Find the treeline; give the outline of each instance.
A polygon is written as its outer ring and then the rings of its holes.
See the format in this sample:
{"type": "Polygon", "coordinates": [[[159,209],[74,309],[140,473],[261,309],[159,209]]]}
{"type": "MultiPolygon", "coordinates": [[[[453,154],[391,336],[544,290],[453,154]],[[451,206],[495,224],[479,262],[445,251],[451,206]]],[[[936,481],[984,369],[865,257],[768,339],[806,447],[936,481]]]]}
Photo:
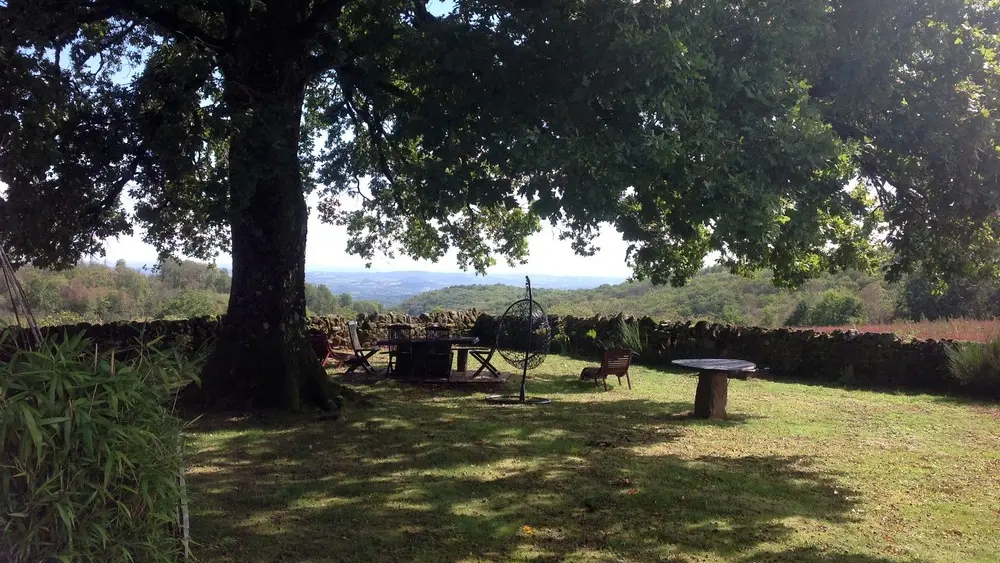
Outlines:
{"type": "MultiPolygon", "coordinates": [[[[823,276],[794,291],[775,288],[768,272],[751,278],[735,276],[717,267],[703,270],[684,288],[653,286],[647,283],[626,283],[581,290],[535,289],[535,298],[552,314],[582,316],[626,314],[668,320],[704,320],[742,325],[775,326],[821,326],[888,322],[895,319],[994,318],[1000,315],[1000,285],[993,281],[967,280],[953,283],[946,292],[938,292],[928,280],[914,275],[897,284],[887,284],[879,277],[852,271],[823,276]]],[[[167,261],[141,272],[119,261],[114,267],[94,262],[56,273],[26,266],[17,272],[27,298],[40,324],[189,318],[224,313],[232,280],[228,270],[193,261],[167,261]]],[[[392,309],[412,314],[445,310],[475,309],[499,315],[513,302],[524,297],[524,288],[498,284],[456,286],[415,295],[392,309]]],[[[306,283],[306,301],[308,314],[353,316],[381,311],[384,306],[374,301],[356,301],[347,293],[336,295],[324,285],[306,283]]],[[[0,315],[12,321],[9,299],[0,301],[0,315]]]]}
{"type": "MultiPolygon", "coordinates": [[[[928,281],[916,275],[898,284],[887,284],[880,276],[851,271],[822,276],[794,291],[775,288],[768,272],[750,278],[730,274],[719,266],[703,270],[686,286],[678,288],[651,285],[645,282],[608,285],[582,290],[561,290],[535,289],[534,296],[550,314],[583,316],[624,314],[637,316],[645,315],[664,320],[704,320],[741,325],[776,326],[816,326],[890,322],[895,319],[992,318],[1000,314],[1000,289],[995,282],[965,282],[953,285],[947,292],[937,296],[928,281]]],[[[393,308],[411,314],[441,310],[461,310],[473,308],[500,315],[511,302],[523,298],[523,289],[504,285],[469,285],[451,287],[419,294],[393,308]]]]}
{"type": "MultiPolygon", "coordinates": [[[[131,320],[174,319],[219,315],[225,312],[232,280],[227,270],[196,261],[165,261],[148,270],[140,271],[128,266],[120,259],[113,267],[99,263],[81,264],[74,268],[56,272],[30,267],[21,268],[17,273],[32,311],[41,324],[68,324],[80,322],[107,322],[131,320]]],[[[381,310],[381,304],[368,301],[354,301],[349,294],[335,295],[324,285],[306,284],[307,311],[319,315],[353,315],[381,310]]],[[[0,305],[0,312],[8,322],[13,319],[9,299],[5,297],[0,305]]]]}

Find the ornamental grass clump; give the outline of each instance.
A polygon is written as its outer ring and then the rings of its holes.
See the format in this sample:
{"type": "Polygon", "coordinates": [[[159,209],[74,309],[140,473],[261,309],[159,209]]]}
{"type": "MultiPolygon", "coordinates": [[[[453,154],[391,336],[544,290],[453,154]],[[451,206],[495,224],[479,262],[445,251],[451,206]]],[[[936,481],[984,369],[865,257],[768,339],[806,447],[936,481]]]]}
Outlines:
{"type": "Polygon", "coordinates": [[[633,351],[634,354],[638,355],[642,353],[646,350],[648,343],[648,336],[643,333],[638,323],[634,321],[627,321],[623,318],[619,318],[617,329],[618,335],[618,339],[623,346],[633,351]]]}
{"type": "Polygon", "coordinates": [[[968,342],[955,343],[948,350],[948,365],[950,373],[959,383],[962,387],[980,397],[985,398],[1000,400],[1000,338],[993,338],[984,343],[968,342]]]}
{"type": "MultiPolygon", "coordinates": [[[[606,350],[619,347],[631,350],[636,357],[640,355],[648,348],[648,335],[644,333],[637,322],[632,320],[627,320],[623,317],[618,317],[614,329],[606,340],[597,340],[597,343],[606,350]]],[[[596,339],[597,335],[596,330],[592,329],[586,335],[591,338],[596,339]]]]}
{"type": "Polygon", "coordinates": [[[44,342],[37,351],[18,351],[9,363],[0,365],[0,538],[0,561],[172,562],[180,558],[185,547],[173,528],[185,492],[179,482],[181,467],[181,421],[172,414],[172,394],[196,373],[188,360],[170,350],[159,350],[155,344],[137,345],[125,353],[99,351],[82,335],[44,342]]]}

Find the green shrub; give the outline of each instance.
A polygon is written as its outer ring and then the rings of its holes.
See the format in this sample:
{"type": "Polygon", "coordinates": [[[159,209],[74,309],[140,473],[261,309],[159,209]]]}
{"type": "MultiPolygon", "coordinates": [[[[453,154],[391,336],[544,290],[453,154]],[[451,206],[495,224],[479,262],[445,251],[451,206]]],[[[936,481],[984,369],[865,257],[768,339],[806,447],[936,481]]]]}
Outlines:
{"type": "Polygon", "coordinates": [[[984,343],[964,342],[955,344],[948,349],[948,365],[951,375],[964,387],[978,395],[1000,400],[1000,338],[996,338],[984,343]]]}
{"type": "Polygon", "coordinates": [[[837,326],[854,323],[859,324],[865,322],[865,306],[861,298],[851,292],[839,289],[831,289],[823,292],[818,301],[813,304],[801,300],[783,324],[787,326],[837,326]]]}
{"type": "Polygon", "coordinates": [[[76,313],[68,311],[60,311],[56,313],[52,313],[38,319],[39,326],[50,326],[71,325],[96,321],[95,317],[88,318],[76,313]]]}
{"type": "Polygon", "coordinates": [[[114,352],[98,353],[92,343],[81,335],[63,340],[45,342],[37,352],[19,351],[8,364],[0,364],[0,538],[0,561],[26,561],[165,562],[177,560],[184,546],[169,530],[184,493],[178,482],[180,468],[181,422],[171,414],[169,403],[172,391],[189,379],[189,367],[180,355],[150,346],[137,346],[126,354],[133,359],[122,364],[114,352]]]}
{"type": "Polygon", "coordinates": [[[810,324],[809,317],[809,305],[804,301],[799,301],[792,313],[787,317],[784,323],[787,326],[805,326],[810,324]]]}
{"type": "Polygon", "coordinates": [[[187,319],[199,317],[220,315],[226,311],[227,295],[194,290],[182,290],[163,304],[157,312],[156,317],[160,319],[187,319]]]}
{"type": "Polygon", "coordinates": [[[836,326],[853,323],[865,323],[865,306],[860,297],[848,291],[840,289],[831,289],[824,292],[821,296],[819,302],[810,308],[809,315],[810,324],[816,326],[836,326]]]}

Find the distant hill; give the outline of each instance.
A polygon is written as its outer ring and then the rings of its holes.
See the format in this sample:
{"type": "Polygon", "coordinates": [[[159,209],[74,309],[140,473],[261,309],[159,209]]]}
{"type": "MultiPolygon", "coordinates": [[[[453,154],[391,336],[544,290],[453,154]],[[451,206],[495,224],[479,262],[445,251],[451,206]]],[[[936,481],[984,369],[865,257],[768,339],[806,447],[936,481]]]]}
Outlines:
{"type": "MultiPolygon", "coordinates": [[[[798,291],[780,290],[773,285],[769,273],[750,278],[733,275],[719,268],[711,268],[697,275],[687,286],[679,288],[650,285],[646,282],[607,284],[592,288],[571,290],[539,288],[535,293],[536,300],[551,314],[589,316],[597,314],[614,315],[620,312],[637,316],[647,315],[664,320],[706,319],[711,321],[768,326],[780,326],[800,303],[817,303],[825,291],[838,290],[858,297],[864,304],[866,317],[870,319],[891,318],[894,312],[894,288],[887,287],[880,279],[856,272],[828,275],[810,282],[798,291]]],[[[473,308],[489,313],[501,313],[509,304],[523,296],[523,287],[495,283],[491,285],[459,285],[430,291],[413,296],[392,307],[396,310],[416,314],[438,310],[461,310],[473,308]]]]}
{"type": "MultiPolygon", "coordinates": [[[[356,300],[370,300],[379,302],[387,306],[394,306],[415,295],[452,286],[493,286],[499,283],[523,288],[524,276],[512,274],[490,274],[484,277],[471,274],[416,271],[384,272],[350,272],[306,271],[306,280],[310,283],[326,285],[334,294],[348,293],[356,300]]],[[[605,277],[531,275],[532,286],[537,288],[568,289],[594,288],[602,285],[621,282],[623,278],[605,277]]]]}

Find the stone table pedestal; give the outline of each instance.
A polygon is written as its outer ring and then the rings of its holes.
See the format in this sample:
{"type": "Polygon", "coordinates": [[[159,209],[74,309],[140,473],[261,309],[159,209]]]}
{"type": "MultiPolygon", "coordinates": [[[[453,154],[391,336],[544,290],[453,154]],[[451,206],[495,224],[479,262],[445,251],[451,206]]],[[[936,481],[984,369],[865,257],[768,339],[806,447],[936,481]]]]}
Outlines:
{"type": "Polygon", "coordinates": [[[700,371],[696,392],[693,416],[697,418],[708,419],[725,419],[727,415],[728,381],[730,374],[757,369],[754,363],[741,360],[719,359],[685,359],[673,360],[673,364],[694,369],[700,371]]]}

